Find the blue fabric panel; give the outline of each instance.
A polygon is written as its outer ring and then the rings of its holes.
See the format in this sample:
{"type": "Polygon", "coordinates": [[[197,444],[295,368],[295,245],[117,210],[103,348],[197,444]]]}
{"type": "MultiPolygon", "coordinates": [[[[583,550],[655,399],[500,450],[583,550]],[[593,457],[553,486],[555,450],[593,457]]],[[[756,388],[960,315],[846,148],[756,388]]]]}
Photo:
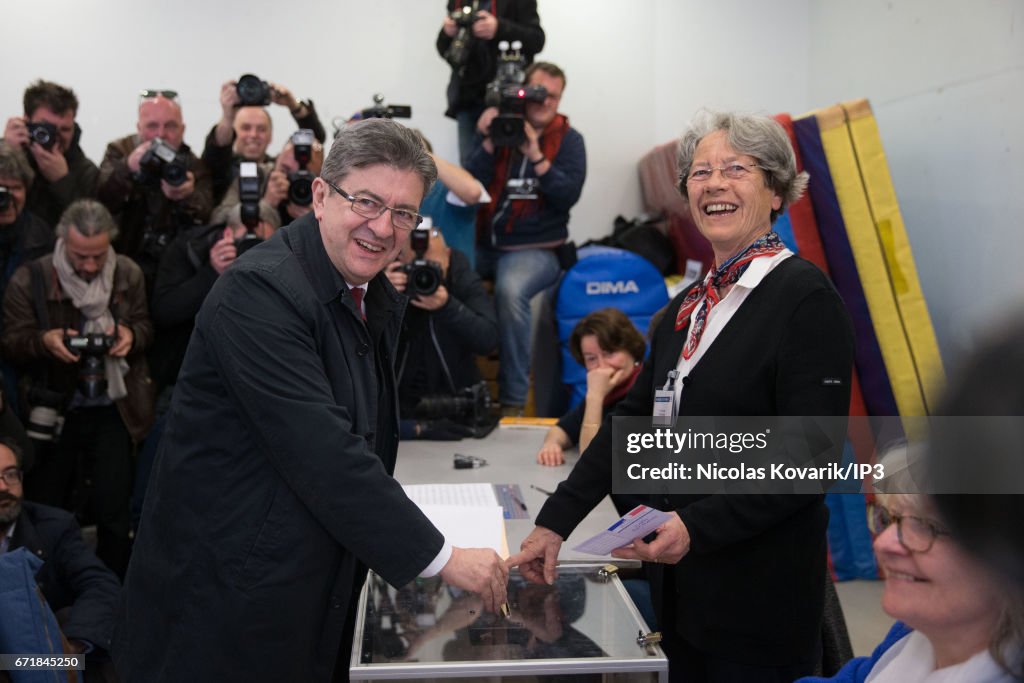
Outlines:
{"type": "Polygon", "coordinates": [[[561,353],[562,380],[571,390],[569,408],[575,407],[584,397],[586,385],[586,371],[575,360],[569,350],[568,341],[577,323],[590,312],[609,307],[618,308],[626,314],[642,333],[646,333],[652,316],[669,301],[663,277],[650,262],[635,253],[610,247],[592,246],[579,250],[577,264],[566,272],[560,285],[555,306],[555,315],[561,353]]]}
{"type": "Polygon", "coordinates": [[[475,267],[475,231],[477,206],[458,206],[448,203],[446,199],[449,190],[439,179],[421,203],[420,214],[431,217],[433,225],[441,231],[447,245],[464,253],[469,260],[471,267],[475,267]]]}
{"type": "MultiPolygon", "coordinates": [[[[61,634],[56,618],[37,590],[35,575],[44,562],[23,547],[0,555],[0,619],[0,653],[63,654],[61,634]]],[[[10,671],[12,683],[50,683],[61,680],[60,671],[10,671]]]]}
{"type": "Polygon", "coordinates": [[[788,209],[778,216],[772,228],[780,238],[787,248],[795,254],[799,254],[799,251],[788,209]]]}

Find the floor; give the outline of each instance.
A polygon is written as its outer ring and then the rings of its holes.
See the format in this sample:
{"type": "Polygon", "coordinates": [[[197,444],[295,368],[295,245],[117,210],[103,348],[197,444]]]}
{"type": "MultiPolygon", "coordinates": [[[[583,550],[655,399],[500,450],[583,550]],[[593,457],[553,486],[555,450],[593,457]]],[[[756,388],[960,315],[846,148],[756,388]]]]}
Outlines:
{"type": "Polygon", "coordinates": [[[855,655],[860,656],[869,655],[882,640],[893,624],[894,619],[881,610],[881,598],[884,585],[882,581],[853,580],[835,583],[840,599],[855,655]]]}

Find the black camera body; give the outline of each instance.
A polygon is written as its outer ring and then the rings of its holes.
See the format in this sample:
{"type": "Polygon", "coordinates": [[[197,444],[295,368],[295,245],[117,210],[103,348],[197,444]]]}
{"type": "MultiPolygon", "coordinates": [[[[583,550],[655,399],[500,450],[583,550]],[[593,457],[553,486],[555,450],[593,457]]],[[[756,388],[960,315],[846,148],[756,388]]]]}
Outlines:
{"type": "Polygon", "coordinates": [[[501,53],[495,79],[487,87],[485,94],[485,105],[499,108],[499,114],[492,120],[489,133],[492,143],[497,147],[516,147],[525,140],[525,117],[526,105],[531,102],[543,103],[548,94],[545,87],[538,85],[524,85],[526,60],[521,51],[521,43],[515,40],[510,47],[507,41],[500,41],[499,46],[501,53]]]}
{"type": "Polygon", "coordinates": [[[188,169],[190,164],[188,156],[177,152],[161,138],[157,137],[152,139],[149,147],[139,162],[140,169],[138,175],[139,180],[146,184],[157,184],[161,179],[176,187],[184,184],[187,180],[188,169]]]}
{"type": "Polygon", "coordinates": [[[247,232],[235,241],[236,255],[240,256],[251,248],[263,241],[255,232],[260,220],[261,179],[258,164],[251,161],[242,161],[239,165],[239,193],[241,220],[247,232]]]}
{"type": "Polygon", "coordinates": [[[415,410],[416,419],[424,420],[448,419],[458,423],[474,427],[482,427],[492,424],[495,418],[492,408],[490,393],[485,382],[482,381],[474,385],[457,390],[454,395],[432,395],[422,397],[415,410]]]}
{"type": "Polygon", "coordinates": [[[467,63],[469,55],[471,42],[473,41],[472,26],[479,18],[478,13],[478,3],[474,1],[471,5],[466,5],[451,12],[450,17],[457,27],[456,34],[445,53],[444,58],[452,68],[461,70],[467,63]]]}
{"type": "Polygon", "coordinates": [[[47,122],[27,122],[27,127],[30,141],[39,145],[49,151],[56,145],[58,138],[58,129],[54,124],[47,122]]]}
{"type": "Polygon", "coordinates": [[[378,93],[373,96],[374,106],[361,110],[360,115],[361,119],[376,118],[412,118],[412,110],[411,105],[399,105],[385,104],[384,94],[378,93]]]}
{"type": "Polygon", "coordinates": [[[271,90],[268,82],[263,80],[252,74],[244,74],[238,80],[236,84],[236,89],[239,99],[239,106],[268,106],[271,102],[271,90]]]}
{"type": "Polygon", "coordinates": [[[410,238],[410,243],[416,255],[415,259],[409,263],[402,266],[402,271],[406,273],[408,277],[406,292],[412,299],[421,296],[429,296],[436,292],[443,281],[443,273],[439,263],[424,258],[425,254],[429,247],[431,227],[413,229],[410,238]]]}
{"type": "Polygon", "coordinates": [[[307,168],[312,158],[312,151],[315,140],[315,135],[311,129],[300,129],[291,135],[294,157],[299,166],[298,170],[288,174],[289,187],[288,192],[288,201],[298,206],[309,206],[312,202],[312,184],[315,177],[307,168]]]}
{"type": "Polygon", "coordinates": [[[0,211],[4,211],[9,207],[12,202],[13,198],[8,188],[4,186],[0,186],[0,211]]]}
{"type": "Polygon", "coordinates": [[[91,333],[75,336],[65,334],[63,340],[65,347],[80,358],[78,371],[79,391],[87,398],[96,398],[104,394],[107,389],[105,362],[105,357],[114,344],[116,336],[99,333],[91,333]]]}

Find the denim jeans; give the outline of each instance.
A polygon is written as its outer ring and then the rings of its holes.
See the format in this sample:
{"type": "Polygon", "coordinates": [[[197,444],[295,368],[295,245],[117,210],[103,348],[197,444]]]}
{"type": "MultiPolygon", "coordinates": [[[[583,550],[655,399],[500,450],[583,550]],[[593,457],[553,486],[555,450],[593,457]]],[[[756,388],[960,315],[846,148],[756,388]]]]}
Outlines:
{"type": "Polygon", "coordinates": [[[482,247],[477,254],[477,268],[484,277],[494,276],[495,285],[495,301],[499,333],[499,402],[508,405],[524,405],[528,395],[531,358],[531,314],[530,301],[535,295],[557,284],[561,271],[555,252],[547,249],[529,249],[514,251],[501,251],[482,247]]]}

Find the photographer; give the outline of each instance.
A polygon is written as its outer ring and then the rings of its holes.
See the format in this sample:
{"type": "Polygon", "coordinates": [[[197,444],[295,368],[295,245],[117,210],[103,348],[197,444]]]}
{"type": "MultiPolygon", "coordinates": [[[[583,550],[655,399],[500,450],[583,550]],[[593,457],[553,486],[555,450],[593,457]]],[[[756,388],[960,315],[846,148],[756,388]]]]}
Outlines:
{"type": "Polygon", "coordinates": [[[582,135],[569,126],[568,118],[557,111],[566,81],[564,72],[552,63],[536,62],[526,72],[525,91],[544,96],[542,101],[527,101],[520,123],[523,140],[517,147],[496,146],[491,138],[492,125],[499,113],[496,107],[486,109],[477,123],[484,138],[468,162],[466,169],[487,187],[492,201],[482,209],[477,220],[481,242],[477,254],[477,268],[484,277],[494,277],[500,340],[499,400],[507,414],[519,414],[526,400],[529,386],[531,313],[530,299],[557,282],[562,269],[559,248],[567,242],[570,210],[580,197],[586,173],[586,154],[582,135]]]}
{"type": "Polygon", "coordinates": [[[79,103],[72,90],[48,81],[38,80],[25,89],[23,100],[24,116],[8,118],[3,138],[12,145],[25,148],[36,179],[27,188],[26,207],[52,228],[70,203],[78,198],[90,198],[95,196],[99,172],[95,164],[86,157],[79,145],[81,130],[75,120],[79,103]]]}
{"type": "MultiPolygon", "coordinates": [[[[53,250],[54,237],[52,228],[26,208],[27,188],[32,186],[34,174],[22,150],[6,141],[0,141],[0,301],[12,275],[21,264],[39,257],[53,250]]],[[[16,405],[16,371],[5,358],[0,358],[0,370],[3,374],[2,388],[9,397],[13,397],[16,405]]],[[[4,329],[0,321],[0,333],[4,329]]]]}
{"type": "MultiPolygon", "coordinates": [[[[5,327],[1,341],[4,356],[27,371],[22,383],[31,400],[44,395],[64,417],[62,433],[49,436],[51,448],[37,450],[35,466],[26,483],[30,501],[68,508],[76,482],[92,481],[91,506],[98,527],[98,556],[116,573],[123,576],[129,555],[129,504],[133,448],[144,437],[154,418],[151,385],[143,352],[152,339],[152,326],[148,317],[142,273],[129,258],[115,255],[110,243],[117,230],[110,213],[95,200],[78,200],[66,210],[57,227],[58,237],[54,252],[22,266],[13,276],[3,301],[5,327]]],[[[30,431],[53,426],[56,416],[51,414],[50,425],[35,424],[42,411],[31,410],[28,423],[30,431]]]]}
{"type": "Polygon", "coordinates": [[[97,197],[112,213],[121,231],[114,244],[116,251],[133,259],[142,268],[148,292],[152,287],[160,258],[167,246],[184,228],[205,223],[213,205],[209,171],[184,142],[185,128],[180,107],[173,92],[144,90],[141,94],[136,133],[109,143],[101,166],[97,197]]]}
{"type": "MultiPolygon", "coordinates": [[[[152,318],[157,331],[157,340],[148,358],[158,390],[175,383],[194,325],[194,319],[207,295],[220,275],[236,260],[238,251],[237,242],[247,235],[247,229],[242,220],[240,203],[232,206],[220,206],[211,218],[212,225],[196,227],[178,237],[167,249],[157,274],[152,301],[152,318]]],[[[251,233],[262,240],[268,239],[281,225],[276,211],[264,201],[259,204],[260,223],[251,233]]]]}
{"type": "MultiPolygon", "coordinates": [[[[312,179],[319,175],[323,162],[323,145],[315,139],[307,139],[312,131],[301,130],[292,135],[276,159],[272,161],[258,162],[261,201],[275,208],[279,215],[279,224],[284,225],[311,211],[311,196],[310,191],[312,179]],[[297,147],[293,140],[298,137],[303,137],[298,148],[306,160],[304,174],[296,154],[297,147]]],[[[240,202],[238,182],[231,182],[215,212],[232,208],[240,202]]]]}
{"type": "Polygon", "coordinates": [[[520,41],[527,64],[544,48],[545,34],[540,24],[536,0],[448,0],[447,13],[436,41],[437,52],[453,67],[447,91],[448,107],[446,115],[458,120],[460,159],[464,166],[476,143],[476,122],[484,107],[485,87],[495,78],[499,41],[520,41]]]}
{"type": "Polygon", "coordinates": [[[497,344],[497,325],[493,305],[463,252],[447,247],[439,230],[421,230],[415,239],[428,231],[430,235],[426,250],[418,256],[409,244],[404,247],[398,260],[386,269],[386,276],[398,291],[411,297],[399,340],[396,369],[399,381],[399,404],[403,439],[416,438],[453,439],[470,434],[472,425],[456,425],[450,420],[416,421],[416,408],[424,396],[453,396],[481,381],[474,357],[492,352],[497,344]],[[436,284],[436,291],[430,294],[415,294],[425,284],[427,289],[436,284]],[[432,274],[416,274],[415,269],[430,269],[430,264],[437,267],[432,274]],[[414,272],[408,273],[408,264],[413,264],[414,272]]]}
{"type": "Polygon", "coordinates": [[[273,164],[274,158],[266,154],[272,139],[272,123],[270,115],[264,105],[272,103],[287,107],[299,128],[312,130],[317,141],[322,144],[326,138],[326,132],[317,115],[312,100],[298,101],[288,88],[278,84],[261,81],[252,75],[242,76],[244,95],[251,103],[244,101],[239,91],[239,81],[231,80],[222,84],[220,94],[222,117],[206,137],[202,158],[212,174],[215,203],[221,203],[237,175],[238,161],[255,161],[261,164],[273,164]]]}

